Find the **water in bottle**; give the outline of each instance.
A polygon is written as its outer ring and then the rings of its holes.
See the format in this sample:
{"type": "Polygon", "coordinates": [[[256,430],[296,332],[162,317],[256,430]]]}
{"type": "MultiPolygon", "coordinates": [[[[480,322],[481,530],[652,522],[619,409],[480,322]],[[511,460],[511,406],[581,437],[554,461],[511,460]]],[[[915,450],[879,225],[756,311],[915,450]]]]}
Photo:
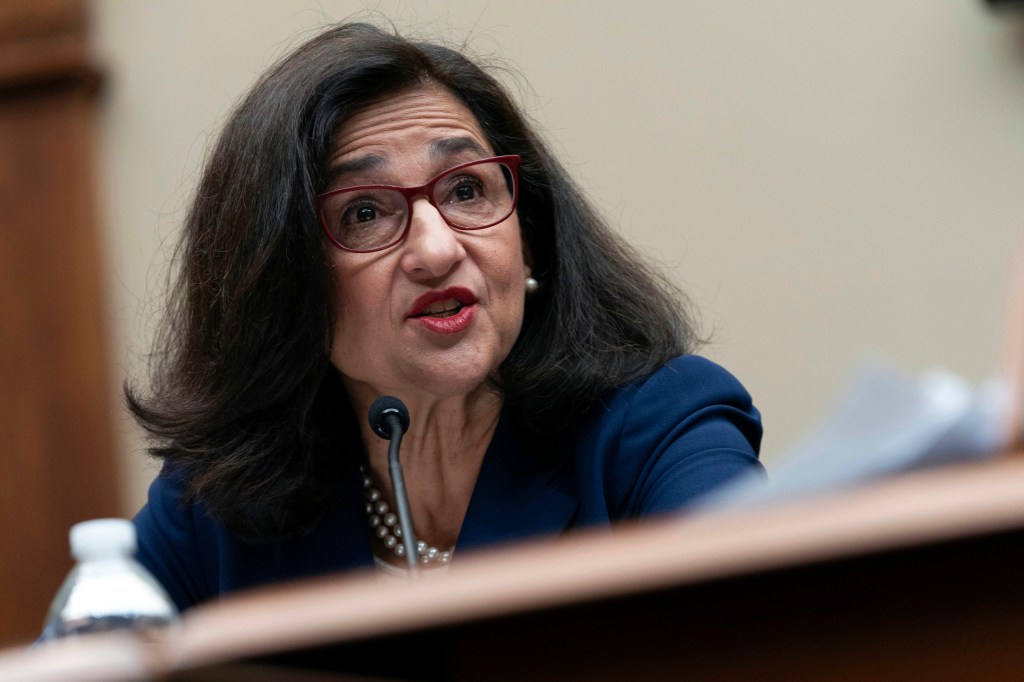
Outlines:
{"type": "Polygon", "coordinates": [[[71,550],[77,564],[65,580],[49,609],[42,637],[46,640],[108,630],[124,630],[145,632],[175,624],[179,620],[176,607],[154,577],[133,558],[136,547],[136,532],[131,522],[121,519],[99,519],[76,524],[70,531],[71,550]]]}

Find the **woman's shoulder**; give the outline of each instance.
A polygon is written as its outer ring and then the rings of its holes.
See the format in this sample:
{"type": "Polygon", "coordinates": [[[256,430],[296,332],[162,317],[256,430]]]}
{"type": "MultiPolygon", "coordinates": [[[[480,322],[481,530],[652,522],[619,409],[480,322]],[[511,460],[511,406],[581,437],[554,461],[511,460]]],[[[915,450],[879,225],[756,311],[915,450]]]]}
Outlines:
{"type": "Polygon", "coordinates": [[[576,432],[578,465],[601,490],[610,504],[613,519],[681,508],[703,493],[746,470],[761,470],[757,459],[762,433],[760,414],[746,389],[731,373],[711,360],[693,354],[671,359],[652,374],[619,387],[588,412],[576,432]]]}
{"type": "Polygon", "coordinates": [[[646,412],[663,410],[669,408],[675,413],[709,404],[730,404],[745,409],[753,409],[752,397],[737,378],[722,366],[704,357],[690,354],[672,358],[658,369],[645,377],[626,383],[601,400],[601,406],[606,410],[628,407],[632,411],[646,412]]]}
{"type": "Polygon", "coordinates": [[[227,591],[263,582],[276,575],[275,555],[271,548],[250,545],[240,540],[210,514],[202,502],[192,499],[188,491],[189,482],[186,473],[165,466],[150,485],[147,502],[134,518],[138,539],[137,559],[154,575],[182,610],[227,591]]]}

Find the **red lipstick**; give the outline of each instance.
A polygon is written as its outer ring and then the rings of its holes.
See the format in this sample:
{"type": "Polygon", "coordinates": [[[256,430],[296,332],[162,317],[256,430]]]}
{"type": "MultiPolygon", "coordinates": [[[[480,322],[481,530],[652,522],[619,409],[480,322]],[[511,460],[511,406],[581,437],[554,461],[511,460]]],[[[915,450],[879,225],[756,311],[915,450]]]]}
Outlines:
{"type": "Polygon", "coordinates": [[[445,289],[427,292],[416,299],[407,313],[407,318],[433,332],[445,334],[452,334],[468,328],[472,321],[478,300],[471,290],[464,287],[449,287],[445,289]]]}

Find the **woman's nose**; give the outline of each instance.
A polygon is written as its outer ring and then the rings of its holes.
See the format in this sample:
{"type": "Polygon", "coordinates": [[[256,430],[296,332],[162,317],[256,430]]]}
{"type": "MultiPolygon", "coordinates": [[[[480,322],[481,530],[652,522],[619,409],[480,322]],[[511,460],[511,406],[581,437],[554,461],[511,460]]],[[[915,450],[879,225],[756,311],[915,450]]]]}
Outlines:
{"type": "Polygon", "coordinates": [[[403,247],[402,268],[411,275],[423,278],[436,278],[444,276],[459,262],[465,257],[466,253],[458,233],[447,224],[436,207],[424,197],[420,197],[412,202],[412,216],[408,234],[403,247]]]}

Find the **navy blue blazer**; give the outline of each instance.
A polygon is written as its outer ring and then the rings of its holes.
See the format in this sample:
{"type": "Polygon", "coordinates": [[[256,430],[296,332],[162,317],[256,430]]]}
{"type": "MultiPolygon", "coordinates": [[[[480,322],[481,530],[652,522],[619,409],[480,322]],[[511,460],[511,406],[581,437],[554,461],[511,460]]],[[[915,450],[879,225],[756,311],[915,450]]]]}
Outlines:
{"type": "MultiPolygon", "coordinates": [[[[457,557],[476,548],[536,536],[554,538],[574,528],[599,525],[682,509],[702,494],[741,473],[761,469],[757,456],[762,431],[759,414],[742,385],[720,366],[698,356],[680,356],[646,379],[630,383],[613,392],[566,430],[538,447],[536,441],[527,442],[504,413],[486,453],[457,543],[457,557]]],[[[359,470],[353,460],[327,512],[308,535],[258,547],[241,541],[206,513],[201,504],[182,505],[179,480],[162,472],[150,486],[148,502],[135,518],[139,539],[138,559],[158,578],[181,610],[237,589],[373,565],[371,534],[366,518],[359,470]]]]}

